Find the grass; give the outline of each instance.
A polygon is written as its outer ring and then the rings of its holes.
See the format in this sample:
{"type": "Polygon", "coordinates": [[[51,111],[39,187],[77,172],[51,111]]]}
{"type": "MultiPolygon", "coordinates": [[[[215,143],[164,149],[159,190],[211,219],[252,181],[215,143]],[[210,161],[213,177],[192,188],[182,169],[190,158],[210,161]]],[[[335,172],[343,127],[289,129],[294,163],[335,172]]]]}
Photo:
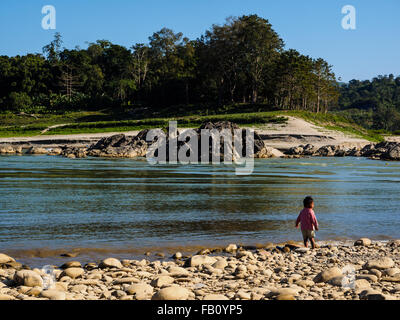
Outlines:
{"type": "Polygon", "coordinates": [[[110,113],[106,111],[98,111],[94,112],[85,111],[81,112],[72,112],[58,115],[54,114],[50,114],[38,115],[37,119],[27,115],[0,114],[0,137],[12,137],[35,136],[40,135],[43,130],[51,126],[61,124],[70,124],[65,126],[52,129],[43,135],[90,133],[115,132],[134,131],[149,128],[162,128],[168,126],[168,122],[174,120],[178,122],[178,127],[197,127],[207,121],[229,121],[234,122],[241,126],[259,128],[266,124],[279,123],[286,123],[288,116],[298,117],[327,129],[339,131],[346,134],[366,139],[372,142],[379,142],[384,140],[381,133],[370,130],[366,130],[341,114],[337,113],[318,114],[304,111],[275,111],[253,112],[231,113],[215,115],[206,115],[177,117],[151,118],[138,120],[128,119],[125,113],[110,113]]]}
{"type": "Polygon", "coordinates": [[[82,120],[101,118],[107,117],[107,114],[97,113],[71,113],[66,115],[52,116],[45,115],[36,120],[33,118],[26,119],[27,116],[14,116],[12,119],[16,122],[12,125],[9,117],[5,119],[4,115],[0,116],[0,137],[34,136],[39,134],[45,129],[53,125],[60,124],[71,123],[68,125],[52,129],[47,132],[43,135],[66,134],[91,133],[112,132],[118,132],[140,130],[147,128],[160,128],[168,126],[169,121],[178,121],[178,127],[198,127],[203,123],[209,121],[213,122],[220,121],[229,121],[234,122],[242,126],[252,126],[271,123],[285,123],[287,119],[281,116],[256,113],[228,114],[224,115],[200,116],[173,117],[167,118],[157,118],[137,120],[86,121],[82,122],[82,120]]]}

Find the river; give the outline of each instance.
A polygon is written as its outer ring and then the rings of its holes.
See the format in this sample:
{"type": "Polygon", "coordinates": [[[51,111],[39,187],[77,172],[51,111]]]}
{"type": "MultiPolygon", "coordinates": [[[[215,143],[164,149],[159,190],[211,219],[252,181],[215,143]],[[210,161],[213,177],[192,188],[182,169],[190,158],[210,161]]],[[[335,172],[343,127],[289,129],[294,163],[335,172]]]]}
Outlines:
{"type": "Polygon", "coordinates": [[[351,240],[362,236],[382,240],[400,237],[400,163],[368,160],[364,158],[317,158],[256,160],[254,172],[251,176],[237,176],[233,167],[225,165],[151,165],[144,160],[87,158],[70,160],[62,157],[40,156],[0,156],[0,252],[8,253],[27,263],[58,263],[60,253],[79,248],[83,258],[90,259],[116,255],[121,258],[140,257],[147,250],[154,252],[192,249],[204,246],[215,246],[239,243],[250,245],[301,239],[301,232],[294,228],[294,222],[302,206],[302,199],[309,194],[315,198],[315,211],[320,224],[320,230],[317,234],[318,240],[351,240]]]}

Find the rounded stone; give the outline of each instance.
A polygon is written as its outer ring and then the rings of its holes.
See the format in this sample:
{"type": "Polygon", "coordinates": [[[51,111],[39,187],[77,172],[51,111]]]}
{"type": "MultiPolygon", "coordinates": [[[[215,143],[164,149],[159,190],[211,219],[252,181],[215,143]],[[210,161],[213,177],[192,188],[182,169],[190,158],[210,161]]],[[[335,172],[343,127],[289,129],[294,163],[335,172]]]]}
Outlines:
{"type": "Polygon", "coordinates": [[[76,267],[73,267],[66,269],[62,272],[61,277],[66,276],[67,276],[73,279],[80,277],[84,274],[84,270],[85,269],[76,267]]]}
{"type": "Polygon", "coordinates": [[[29,270],[21,270],[16,272],[14,276],[14,280],[17,284],[22,285],[29,287],[43,287],[43,280],[40,275],[39,276],[36,272],[29,270]]]}
{"type": "Polygon", "coordinates": [[[190,292],[185,288],[177,286],[172,286],[170,287],[164,288],[160,290],[155,294],[153,295],[152,300],[187,300],[189,296],[190,292]]]}
{"type": "Polygon", "coordinates": [[[99,266],[101,268],[116,268],[121,269],[123,267],[121,263],[118,259],[112,258],[107,258],[102,261],[99,266]]]}
{"type": "Polygon", "coordinates": [[[41,297],[47,298],[51,300],[64,300],[66,299],[66,295],[64,292],[56,290],[51,289],[49,290],[43,290],[40,295],[41,295],[41,297]]]}
{"type": "Polygon", "coordinates": [[[181,252],[176,252],[173,256],[174,259],[181,259],[183,256],[181,252]]]}
{"type": "Polygon", "coordinates": [[[59,268],[63,269],[74,268],[81,268],[82,266],[80,262],[78,261],[70,261],[65,263],[59,268]]]}
{"type": "Polygon", "coordinates": [[[194,267],[207,264],[213,265],[217,260],[215,258],[204,255],[195,255],[187,260],[185,264],[185,267],[194,267]]]}
{"type": "Polygon", "coordinates": [[[230,244],[223,250],[228,253],[232,253],[236,252],[238,248],[237,248],[236,244],[230,244]]]}
{"type": "Polygon", "coordinates": [[[181,267],[171,266],[168,269],[169,275],[173,277],[181,277],[188,276],[190,274],[189,271],[181,267]]]}
{"type": "Polygon", "coordinates": [[[137,300],[144,300],[151,297],[153,293],[153,287],[147,284],[143,283],[137,283],[139,284],[135,284],[131,285],[125,290],[127,294],[131,295],[135,295],[137,300]]]}
{"type": "Polygon", "coordinates": [[[175,281],[174,278],[173,278],[169,276],[160,276],[151,281],[151,286],[156,287],[163,287],[163,286],[172,284],[175,281]]]}
{"type": "Polygon", "coordinates": [[[212,267],[216,269],[222,269],[222,270],[226,268],[228,265],[227,261],[224,259],[218,259],[213,265],[212,263],[212,267]]]}
{"type": "Polygon", "coordinates": [[[1,253],[0,254],[0,264],[12,262],[15,262],[15,260],[11,257],[5,254],[1,253]]]}
{"type": "Polygon", "coordinates": [[[395,264],[393,260],[391,258],[387,257],[377,259],[368,261],[364,266],[365,269],[379,269],[377,270],[388,269],[393,268],[395,264]]]}
{"type": "Polygon", "coordinates": [[[332,267],[319,273],[314,279],[313,281],[316,283],[325,282],[327,282],[334,278],[341,276],[342,276],[342,271],[340,268],[336,267],[332,267]]]}
{"type": "Polygon", "coordinates": [[[369,246],[373,243],[372,242],[370,239],[366,238],[361,238],[356,241],[355,240],[354,246],[369,246]]]}

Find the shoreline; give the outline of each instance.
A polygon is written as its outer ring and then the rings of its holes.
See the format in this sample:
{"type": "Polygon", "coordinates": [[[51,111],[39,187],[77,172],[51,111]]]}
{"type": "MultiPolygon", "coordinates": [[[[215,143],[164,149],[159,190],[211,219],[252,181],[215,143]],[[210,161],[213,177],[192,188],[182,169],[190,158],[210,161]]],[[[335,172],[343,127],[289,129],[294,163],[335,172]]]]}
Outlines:
{"type": "Polygon", "coordinates": [[[273,244],[260,248],[232,244],[213,252],[209,248],[187,255],[181,252],[175,252],[173,256],[154,259],[144,258],[135,260],[110,258],[84,264],[79,261],[79,256],[68,258],[51,270],[52,285],[46,285],[47,276],[44,270],[24,266],[11,256],[0,254],[0,299],[19,300],[201,300],[366,300],[400,300],[400,240],[375,241],[365,238],[355,241],[329,243],[318,241],[319,248],[311,250],[295,243],[289,243],[279,246],[273,244]],[[350,265],[352,272],[350,286],[344,285],[349,278],[345,273],[350,265]]]}
{"type": "MultiPolygon", "coordinates": [[[[256,130],[267,146],[283,151],[287,151],[291,148],[301,145],[311,144],[318,148],[328,145],[342,146],[348,148],[361,148],[370,143],[369,141],[363,139],[351,138],[339,138],[336,136],[325,135],[324,133],[320,134],[310,133],[312,134],[291,132],[285,133],[275,132],[268,130],[256,130]]],[[[113,132],[85,134],[51,135],[41,135],[30,137],[20,137],[0,138],[0,145],[6,146],[8,145],[28,149],[32,147],[52,148],[71,147],[86,147],[99,141],[99,140],[117,135],[124,135],[128,137],[134,137],[141,131],[128,131],[126,132],[113,132]]],[[[179,128],[181,131],[190,128],[179,128]]]]}
{"type": "MultiPolygon", "coordinates": [[[[3,249],[0,248],[0,252],[22,261],[37,260],[39,263],[41,259],[49,261],[67,261],[72,258],[85,262],[89,259],[96,260],[100,260],[110,255],[118,256],[122,259],[129,258],[157,260],[158,259],[171,259],[174,253],[178,251],[187,256],[195,254],[203,250],[208,250],[213,254],[223,252],[224,248],[231,242],[224,242],[213,245],[211,244],[205,244],[193,245],[195,244],[179,245],[149,246],[128,247],[119,245],[114,246],[72,247],[56,247],[52,248],[48,246],[31,248],[3,249]]],[[[286,240],[288,241],[258,243],[258,242],[251,243],[235,242],[238,247],[257,249],[264,249],[274,247],[284,247],[286,244],[303,246],[302,240],[286,240]]],[[[326,239],[320,240],[316,238],[317,243],[323,246],[327,245],[344,246],[352,246],[357,239],[346,238],[336,239],[326,239]]],[[[386,243],[396,240],[396,238],[390,237],[381,237],[378,239],[372,239],[373,242],[386,243]]],[[[36,268],[41,265],[35,265],[36,268]]]]}
{"type": "MultiPolygon", "coordinates": [[[[400,160],[400,142],[388,142],[372,143],[366,140],[347,136],[342,133],[332,131],[320,132],[320,128],[315,128],[311,124],[299,119],[293,118],[290,123],[290,130],[282,129],[275,133],[274,128],[263,128],[254,132],[252,158],[298,158],[311,156],[316,157],[367,157],[374,160],[400,160]]],[[[0,154],[22,154],[60,156],[72,159],[89,157],[110,158],[135,158],[146,157],[148,152],[156,145],[157,138],[147,142],[149,130],[135,131],[120,133],[112,132],[87,135],[83,134],[69,136],[64,134],[51,137],[42,137],[10,138],[0,139],[0,154]]],[[[197,140],[194,142],[199,149],[203,130],[212,130],[213,139],[219,137],[221,133],[227,130],[231,135],[236,130],[244,130],[249,128],[240,128],[237,124],[226,122],[205,123],[197,129],[193,129],[197,140]]],[[[217,156],[223,159],[225,150],[220,141],[220,147],[217,156]]],[[[215,153],[214,149],[205,149],[209,157],[213,157],[215,153]]],[[[177,150],[186,147],[183,142],[176,143],[177,150]]],[[[188,128],[179,128],[178,136],[188,128]]],[[[169,145],[168,139],[177,139],[170,135],[165,144],[169,145]]],[[[235,157],[240,154],[235,148],[235,157]]],[[[199,154],[196,161],[200,160],[199,154]]]]}

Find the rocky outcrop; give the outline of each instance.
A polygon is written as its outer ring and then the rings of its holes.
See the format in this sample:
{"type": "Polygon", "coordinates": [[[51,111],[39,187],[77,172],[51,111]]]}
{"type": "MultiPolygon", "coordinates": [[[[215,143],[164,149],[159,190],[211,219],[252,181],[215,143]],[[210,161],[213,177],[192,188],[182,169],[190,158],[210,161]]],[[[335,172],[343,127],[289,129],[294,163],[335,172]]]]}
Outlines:
{"type": "Polygon", "coordinates": [[[79,158],[86,158],[87,156],[87,149],[85,148],[73,147],[69,147],[67,146],[63,148],[60,154],[65,157],[72,159],[79,158]]]}
{"type": "Polygon", "coordinates": [[[87,149],[87,155],[97,157],[125,158],[129,158],[144,157],[146,154],[148,146],[149,145],[146,141],[146,137],[148,130],[142,130],[138,135],[134,137],[130,137],[123,134],[116,135],[99,140],[98,142],[87,149]]]}
{"type": "Polygon", "coordinates": [[[393,161],[399,161],[400,159],[400,143],[392,142],[380,142],[382,143],[375,144],[371,144],[364,147],[361,151],[362,156],[371,158],[372,159],[386,160],[393,161]]]}
{"type": "Polygon", "coordinates": [[[383,142],[376,144],[369,144],[361,148],[356,147],[350,148],[339,145],[329,145],[317,148],[309,144],[290,148],[289,150],[285,152],[285,156],[289,158],[294,158],[306,156],[323,157],[343,157],[347,156],[360,157],[367,157],[371,159],[377,160],[400,161],[400,143],[392,142],[383,142]]]}
{"type": "Polygon", "coordinates": [[[0,145],[0,154],[21,154],[22,152],[22,147],[18,146],[4,145],[0,145]]]}
{"type": "MultiPolygon", "coordinates": [[[[146,137],[149,130],[144,130],[134,137],[130,137],[123,134],[119,134],[101,139],[86,150],[85,156],[102,157],[129,158],[145,157],[150,146],[157,141],[157,138],[152,141],[146,141],[146,137]]],[[[224,157],[224,141],[221,135],[222,130],[228,130],[234,136],[235,130],[241,130],[236,124],[227,121],[215,122],[217,123],[207,122],[194,130],[197,137],[198,146],[198,160],[201,161],[201,148],[202,130],[210,130],[212,139],[218,143],[220,160],[223,161],[224,157]]],[[[267,146],[260,136],[255,131],[254,136],[254,148],[253,152],[255,158],[265,158],[280,157],[284,154],[276,149],[267,146]]],[[[246,156],[246,130],[242,129],[242,154],[238,154],[235,150],[230,150],[233,155],[233,160],[246,156]]],[[[169,161],[169,149],[172,144],[172,140],[177,138],[168,136],[168,127],[164,132],[166,136],[166,161],[169,161]]],[[[75,149],[70,148],[63,151],[62,155],[66,156],[79,158],[75,149]]],[[[177,148],[178,152],[184,146],[190,149],[189,137],[184,141],[177,141],[177,148]]],[[[210,142],[208,151],[209,157],[210,163],[213,158],[213,147],[210,142]]],[[[178,136],[185,131],[179,131],[175,132],[178,136]]],[[[158,156],[157,149],[154,155],[158,156]]]]}

